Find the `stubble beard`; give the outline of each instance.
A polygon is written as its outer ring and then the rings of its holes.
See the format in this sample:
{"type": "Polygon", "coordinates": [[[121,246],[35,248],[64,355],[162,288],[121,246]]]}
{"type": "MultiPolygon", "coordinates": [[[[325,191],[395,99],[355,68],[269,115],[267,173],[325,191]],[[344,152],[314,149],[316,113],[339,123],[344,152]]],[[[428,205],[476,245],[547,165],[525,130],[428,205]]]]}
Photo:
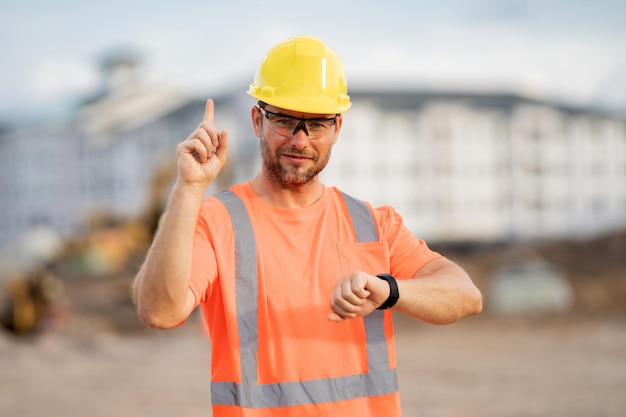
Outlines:
{"type": "Polygon", "coordinates": [[[300,166],[284,166],[279,161],[281,152],[289,148],[289,153],[311,156],[309,153],[292,147],[286,147],[278,148],[273,155],[271,151],[263,135],[260,137],[260,147],[263,165],[270,181],[275,185],[282,189],[299,188],[311,182],[325,167],[329,161],[332,147],[326,153],[314,155],[312,159],[314,165],[306,170],[302,170],[300,166]]]}

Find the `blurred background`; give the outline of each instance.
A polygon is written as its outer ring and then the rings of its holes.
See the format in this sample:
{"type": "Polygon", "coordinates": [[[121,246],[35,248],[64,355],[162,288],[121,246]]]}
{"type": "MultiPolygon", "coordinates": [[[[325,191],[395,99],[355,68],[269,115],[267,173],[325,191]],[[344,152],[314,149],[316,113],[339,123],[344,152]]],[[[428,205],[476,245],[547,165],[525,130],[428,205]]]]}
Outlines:
{"type": "Polygon", "coordinates": [[[485,311],[479,316],[441,328],[411,321],[397,313],[396,333],[403,407],[405,416],[622,416],[626,405],[622,390],[626,383],[626,3],[619,1],[507,1],[483,0],[428,2],[319,1],[314,3],[179,1],[92,2],[27,0],[0,6],[0,346],[0,416],[209,415],[210,344],[195,313],[185,325],[168,333],[148,329],[137,320],[129,288],[150,242],[176,174],[175,147],[199,124],[207,97],[216,101],[216,125],[231,132],[230,160],[207,195],[252,177],[259,165],[258,146],[248,119],[252,100],[245,93],[264,54],[273,45],[297,33],[319,37],[339,53],[346,69],[353,107],[344,117],[343,131],[322,180],[376,205],[394,205],[414,233],[466,268],[485,295],[485,311]]]}

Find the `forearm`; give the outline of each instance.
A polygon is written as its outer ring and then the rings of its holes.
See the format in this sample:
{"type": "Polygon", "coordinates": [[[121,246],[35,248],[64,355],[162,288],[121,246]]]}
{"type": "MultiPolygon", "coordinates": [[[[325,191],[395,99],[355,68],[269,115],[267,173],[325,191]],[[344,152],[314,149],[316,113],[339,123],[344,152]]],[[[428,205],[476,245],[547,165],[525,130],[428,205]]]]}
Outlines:
{"type": "Polygon", "coordinates": [[[133,294],[140,318],[150,326],[164,328],[174,327],[185,319],[194,307],[194,300],[189,289],[189,281],[191,273],[191,260],[195,228],[204,192],[199,188],[188,187],[177,185],[173,189],[167,212],[159,226],[151,247],[148,252],[145,261],[136,277],[133,289],[133,294]]]}
{"type": "Polygon", "coordinates": [[[395,308],[423,321],[434,324],[447,324],[452,323],[462,318],[480,313],[482,309],[482,298],[481,293],[464,270],[449,260],[444,258],[432,261],[419,271],[411,280],[398,280],[398,284],[400,297],[395,308]]]}

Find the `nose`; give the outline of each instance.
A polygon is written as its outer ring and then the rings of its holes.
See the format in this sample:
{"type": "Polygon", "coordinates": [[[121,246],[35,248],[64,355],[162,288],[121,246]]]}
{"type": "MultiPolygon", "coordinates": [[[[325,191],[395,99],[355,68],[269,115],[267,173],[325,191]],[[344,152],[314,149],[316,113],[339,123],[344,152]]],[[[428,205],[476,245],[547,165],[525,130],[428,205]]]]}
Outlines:
{"type": "Polygon", "coordinates": [[[304,123],[302,128],[296,127],[290,139],[291,144],[300,150],[308,146],[309,140],[308,133],[305,126],[304,127],[304,123]]]}

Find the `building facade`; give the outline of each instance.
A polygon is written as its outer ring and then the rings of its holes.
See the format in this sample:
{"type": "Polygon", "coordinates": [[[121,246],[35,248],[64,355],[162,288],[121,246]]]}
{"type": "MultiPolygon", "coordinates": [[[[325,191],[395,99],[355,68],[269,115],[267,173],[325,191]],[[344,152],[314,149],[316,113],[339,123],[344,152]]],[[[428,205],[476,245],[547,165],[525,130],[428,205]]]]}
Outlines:
{"type": "MultiPolygon", "coordinates": [[[[353,107],[344,117],[343,129],[328,166],[322,175],[324,182],[377,205],[391,204],[402,214],[408,227],[417,235],[431,241],[468,243],[559,238],[580,238],[626,227],[626,119],[505,94],[464,94],[421,92],[379,92],[351,91],[353,107]]],[[[9,131],[0,134],[0,248],[10,245],[32,228],[44,226],[66,237],[81,231],[92,214],[106,212],[131,219],[145,211],[157,172],[169,170],[173,182],[176,145],[191,133],[202,119],[204,99],[182,97],[175,94],[157,94],[150,88],[127,85],[124,89],[86,104],[73,123],[55,128],[9,131]]],[[[221,179],[208,194],[250,177],[259,167],[258,144],[249,123],[251,98],[240,92],[216,97],[216,123],[230,132],[230,157],[221,179]]]]}
{"type": "Polygon", "coordinates": [[[508,94],[466,94],[410,92],[353,92],[353,107],[345,116],[342,135],[333,152],[333,160],[324,173],[325,179],[377,205],[390,204],[399,210],[408,226],[418,235],[435,241],[452,242],[483,242],[562,238],[582,238],[626,227],[626,119],[582,109],[576,109],[508,94]]]}

